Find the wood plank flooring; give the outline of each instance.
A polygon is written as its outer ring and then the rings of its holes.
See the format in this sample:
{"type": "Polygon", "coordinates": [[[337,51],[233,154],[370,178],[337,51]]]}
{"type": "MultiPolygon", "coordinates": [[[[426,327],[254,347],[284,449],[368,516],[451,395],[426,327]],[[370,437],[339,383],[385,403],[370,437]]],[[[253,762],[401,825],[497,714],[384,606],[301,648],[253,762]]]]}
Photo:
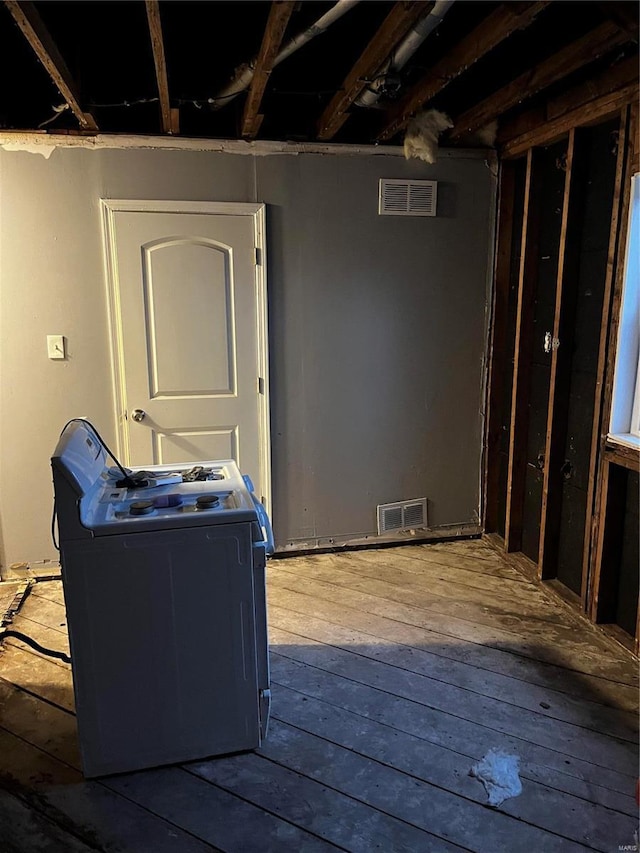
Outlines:
{"type": "MultiPolygon", "coordinates": [[[[0,654],[0,850],[4,853],[27,851],[115,851],[119,853],[321,851],[520,853],[614,851],[635,843],[637,806],[634,798],[638,759],[638,668],[634,658],[513,569],[483,540],[270,560],[268,585],[273,704],[269,737],[259,751],[88,781],[80,773],[70,667],[10,639],[0,654]],[[519,756],[523,793],[491,809],[482,785],[468,773],[472,765],[494,747],[519,756]]],[[[49,580],[35,583],[13,625],[48,647],[68,650],[62,582],[49,580]]]]}

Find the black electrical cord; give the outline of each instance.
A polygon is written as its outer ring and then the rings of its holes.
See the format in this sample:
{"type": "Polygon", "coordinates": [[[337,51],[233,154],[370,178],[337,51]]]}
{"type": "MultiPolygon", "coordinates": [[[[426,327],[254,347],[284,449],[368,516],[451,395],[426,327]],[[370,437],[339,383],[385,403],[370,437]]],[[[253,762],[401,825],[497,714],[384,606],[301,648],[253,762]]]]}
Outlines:
{"type": "Polygon", "coordinates": [[[55,498],[54,498],[52,515],[51,524],[51,536],[54,547],[59,553],[60,549],[59,544],[57,540],[56,533],[56,527],[57,515],[55,498]]]}
{"type": "MultiPolygon", "coordinates": [[[[124,477],[117,483],[118,487],[137,488],[147,484],[145,481],[138,481],[132,477],[130,473],[121,464],[115,455],[106,444],[93,424],[87,418],[71,418],[64,426],[60,434],[61,435],[70,424],[76,422],[83,423],[90,427],[97,440],[107,454],[116,464],[116,465],[124,477]]],[[[51,533],[53,544],[57,551],[61,551],[55,534],[55,529],[57,517],[55,498],[54,499],[53,509],[51,523],[51,533]]]]}
{"type": "Polygon", "coordinates": [[[71,418],[65,425],[61,433],[72,423],[77,422],[83,423],[90,427],[98,441],[107,454],[116,464],[123,476],[122,486],[128,488],[138,488],[140,485],[121,464],[115,455],[106,444],[93,424],[87,418],[71,418]]]}
{"type": "Polygon", "coordinates": [[[8,637],[12,637],[25,643],[35,650],[41,653],[61,660],[66,663],[71,663],[71,658],[66,654],[62,652],[45,648],[31,638],[17,631],[11,630],[4,631],[0,631],[0,641],[8,637]]]}

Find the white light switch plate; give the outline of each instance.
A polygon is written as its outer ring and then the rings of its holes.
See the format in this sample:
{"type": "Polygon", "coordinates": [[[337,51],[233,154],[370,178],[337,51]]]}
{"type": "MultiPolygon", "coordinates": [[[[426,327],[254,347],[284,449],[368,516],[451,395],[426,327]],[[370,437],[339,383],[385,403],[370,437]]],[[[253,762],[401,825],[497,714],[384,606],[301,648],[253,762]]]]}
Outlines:
{"type": "Polygon", "coordinates": [[[63,335],[47,335],[47,350],[49,359],[64,359],[66,355],[65,348],[65,341],[63,335]]]}

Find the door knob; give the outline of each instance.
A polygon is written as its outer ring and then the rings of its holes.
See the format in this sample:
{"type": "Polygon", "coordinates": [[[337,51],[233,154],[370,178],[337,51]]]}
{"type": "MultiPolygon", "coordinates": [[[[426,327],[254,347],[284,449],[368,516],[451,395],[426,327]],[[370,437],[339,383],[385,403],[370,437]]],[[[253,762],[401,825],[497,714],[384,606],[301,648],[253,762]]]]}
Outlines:
{"type": "Polygon", "coordinates": [[[146,412],[141,409],[134,409],[131,413],[131,419],[136,422],[142,422],[146,416],[146,412]]]}

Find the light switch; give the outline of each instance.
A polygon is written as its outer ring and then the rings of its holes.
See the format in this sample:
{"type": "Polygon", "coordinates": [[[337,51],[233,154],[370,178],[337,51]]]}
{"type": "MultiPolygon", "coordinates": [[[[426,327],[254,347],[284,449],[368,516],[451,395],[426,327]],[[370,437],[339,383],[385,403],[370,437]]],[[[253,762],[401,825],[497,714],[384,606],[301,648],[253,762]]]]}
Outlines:
{"type": "Polygon", "coordinates": [[[65,348],[65,340],[63,335],[47,335],[47,343],[48,359],[64,359],[66,355],[65,348]]]}

